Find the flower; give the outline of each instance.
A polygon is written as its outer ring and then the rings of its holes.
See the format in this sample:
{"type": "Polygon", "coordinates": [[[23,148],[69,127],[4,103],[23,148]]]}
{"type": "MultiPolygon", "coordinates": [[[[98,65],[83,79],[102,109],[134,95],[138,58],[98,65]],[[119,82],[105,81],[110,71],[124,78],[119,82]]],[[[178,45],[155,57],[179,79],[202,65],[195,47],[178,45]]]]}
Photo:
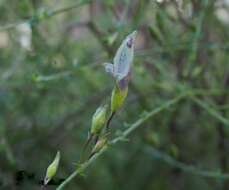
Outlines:
{"type": "Polygon", "coordinates": [[[126,37],[123,41],[120,47],[119,47],[113,60],[113,64],[111,63],[105,63],[105,70],[109,73],[116,79],[117,83],[129,76],[132,62],[133,62],[134,50],[134,43],[136,38],[137,32],[138,31],[134,31],[126,37]]]}

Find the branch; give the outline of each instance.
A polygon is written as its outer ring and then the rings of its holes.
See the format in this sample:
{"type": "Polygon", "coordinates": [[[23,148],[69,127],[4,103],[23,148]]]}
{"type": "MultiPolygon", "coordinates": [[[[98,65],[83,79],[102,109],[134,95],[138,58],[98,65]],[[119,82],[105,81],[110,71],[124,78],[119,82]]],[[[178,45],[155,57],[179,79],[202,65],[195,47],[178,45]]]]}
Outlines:
{"type": "Polygon", "coordinates": [[[196,167],[195,166],[186,164],[182,162],[178,161],[169,155],[158,150],[152,147],[148,147],[147,146],[146,151],[150,154],[155,158],[159,160],[161,160],[165,162],[175,168],[177,168],[183,171],[183,172],[190,173],[196,175],[203,176],[201,177],[218,178],[224,179],[227,178],[227,179],[229,178],[229,174],[222,173],[217,171],[213,171],[203,170],[196,167]]]}
{"type": "Polygon", "coordinates": [[[204,109],[211,115],[217,119],[223,124],[228,127],[229,127],[229,120],[224,117],[214,109],[209,106],[208,104],[201,100],[195,97],[191,96],[191,99],[201,107],[204,109]]]}
{"type": "Polygon", "coordinates": [[[71,10],[79,7],[86,4],[90,3],[92,0],[82,0],[80,1],[75,4],[71,6],[66,7],[55,10],[52,11],[50,15],[50,17],[55,15],[70,11],[71,10]]]}
{"type": "Polygon", "coordinates": [[[70,182],[77,176],[81,174],[83,173],[81,172],[84,172],[87,167],[88,169],[88,166],[94,162],[100,155],[104,153],[107,148],[107,146],[105,146],[100,152],[96,154],[90,159],[84,163],[80,165],[80,167],[76,170],[65,180],[58,186],[56,190],[63,190],[66,185],[70,182]]]}
{"type": "MultiPolygon", "coordinates": [[[[109,142],[109,145],[113,145],[123,140],[138,128],[145,122],[152,117],[162,111],[170,107],[178,102],[187,96],[189,96],[194,95],[188,91],[187,92],[180,95],[173,99],[166,102],[160,106],[145,114],[134,123],[119,136],[109,142]]],[[[165,156],[162,156],[163,160],[164,160],[171,164],[175,164],[177,168],[178,167],[184,171],[200,175],[204,177],[226,178],[229,178],[229,174],[222,174],[218,172],[205,171],[201,170],[198,169],[193,166],[190,166],[180,162],[176,161],[172,158],[168,157],[164,155],[165,156]]],[[[101,151],[96,154],[91,158],[84,163],[77,169],[63,182],[58,186],[56,190],[63,190],[66,185],[70,182],[77,176],[83,172],[100,156],[106,151],[108,147],[106,146],[104,147],[103,147],[101,151]]]]}
{"type": "MultiPolygon", "coordinates": [[[[144,114],[144,116],[139,119],[134,123],[126,130],[122,133],[122,135],[110,141],[109,145],[113,145],[123,140],[124,139],[139,127],[145,122],[152,117],[162,111],[170,107],[175,104],[187,95],[183,94],[173,99],[168,101],[155,109],[154,109],[146,114],[144,114]]],[[[63,182],[58,186],[56,190],[63,190],[66,185],[70,182],[77,176],[83,172],[100,156],[107,150],[108,146],[106,146],[102,148],[101,151],[96,154],[90,159],[84,163],[77,169],[63,182]]]]}
{"type": "Polygon", "coordinates": [[[66,7],[55,10],[44,12],[46,13],[42,12],[42,13],[35,15],[26,20],[13,23],[8,24],[4,25],[6,26],[0,27],[0,31],[13,29],[14,28],[21,24],[28,23],[33,24],[35,20],[36,21],[40,21],[45,19],[62,13],[67,12],[71,10],[79,7],[83,5],[87,4],[93,0],[82,0],[80,1],[75,4],[71,6],[66,7]],[[44,16],[43,15],[39,15],[41,14],[45,14],[44,18],[43,18],[40,20],[39,19],[40,16],[44,16]]]}

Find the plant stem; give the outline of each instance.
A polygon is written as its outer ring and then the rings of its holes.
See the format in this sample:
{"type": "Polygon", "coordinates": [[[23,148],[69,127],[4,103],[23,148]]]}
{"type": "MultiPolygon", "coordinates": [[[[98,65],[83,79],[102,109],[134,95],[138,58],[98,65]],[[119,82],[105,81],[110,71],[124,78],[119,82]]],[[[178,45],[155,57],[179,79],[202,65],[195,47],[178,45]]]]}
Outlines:
{"type": "Polygon", "coordinates": [[[93,0],[86,0],[82,1],[83,0],[80,1],[74,5],[71,6],[58,9],[51,12],[50,16],[52,16],[65,12],[67,12],[73,9],[78,8],[78,7],[91,2],[93,0]]]}
{"type": "Polygon", "coordinates": [[[107,146],[106,146],[102,148],[101,151],[96,154],[88,160],[81,165],[80,166],[79,168],[74,171],[71,175],[58,186],[56,190],[63,190],[68,183],[72,181],[75,177],[79,175],[83,172],[84,172],[86,168],[100,156],[107,148],[107,146]]]}
{"type": "Polygon", "coordinates": [[[229,120],[224,117],[217,111],[209,106],[208,104],[201,100],[195,97],[191,96],[191,99],[195,102],[201,107],[204,109],[211,115],[217,119],[223,124],[228,127],[229,127],[229,120]]]}
{"type": "MultiPolygon", "coordinates": [[[[143,123],[149,119],[153,116],[162,111],[177,103],[179,101],[184,97],[185,97],[185,94],[183,94],[163,104],[157,108],[149,112],[144,116],[140,118],[134,123],[128,129],[124,131],[122,135],[112,140],[109,144],[111,145],[116,144],[116,143],[121,141],[130,134],[143,124],[143,123]]],[[[95,159],[104,153],[107,148],[107,146],[106,146],[102,148],[100,152],[97,153],[84,163],[77,169],[63,182],[58,186],[56,190],[63,190],[66,185],[70,182],[77,176],[83,172],[95,159]]]]}
{"type": "Polygon", "coordinates": [[[148,147],[147,145],[146,151],[150,154],[155,158],[159,160],[161,160],[174,167],[174,168],[178,168],[184,172],[185,172],[201,176],[211,178],[216,178],[227,179],[229,178],[229,174],[222,173],[219,171],[213,171],[203,170],[196,167],[195,166],[186,164],[182,162],[178,161],[169,155],[158,150],[153,147],[148,147]]]}
{"type": "Polygon", "coordinates": [[[112,112],[108,120],[107,119],[106,130],[109,130],[111,121],[112,121],[112,119],[114,116],[116,112],[112,112]]]}

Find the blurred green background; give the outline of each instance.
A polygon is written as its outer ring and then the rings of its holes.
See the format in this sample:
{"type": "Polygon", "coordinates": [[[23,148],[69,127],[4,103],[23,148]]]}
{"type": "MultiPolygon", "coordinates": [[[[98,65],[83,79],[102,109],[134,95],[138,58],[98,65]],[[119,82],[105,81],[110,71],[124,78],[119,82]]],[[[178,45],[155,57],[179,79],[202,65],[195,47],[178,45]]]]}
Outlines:
{"type": "Polygon", "coordinates": [[[105,73],[102,63],[112,60],[123,38],[135,29],[139,30],[136,46],[128,97],[125,104],[112,121],[112,138],[114,138],[149,111],[156,109],[168,101],[186,92],[185,98],[150,118],[129,136],[129,141],[119,143],[111,147],[95,162],[87,169],[84,176],[77,177],[65,188],[69,190],[106,189],[135,190],[229,190],[229,176],[221,176],[220,173],[229,173],[229,28],[229,2],[225,0],[160,0],[81,0],[0,0],[0,189],[20,189],[24,190],[39,189],[47,168],[59,149],[61,153],[60,167],[56,176],[46,189],[53,189],[75,169],[84,142],[91,124],[92,115],[99,105],[109,100],[115,82],[105,73]]]}

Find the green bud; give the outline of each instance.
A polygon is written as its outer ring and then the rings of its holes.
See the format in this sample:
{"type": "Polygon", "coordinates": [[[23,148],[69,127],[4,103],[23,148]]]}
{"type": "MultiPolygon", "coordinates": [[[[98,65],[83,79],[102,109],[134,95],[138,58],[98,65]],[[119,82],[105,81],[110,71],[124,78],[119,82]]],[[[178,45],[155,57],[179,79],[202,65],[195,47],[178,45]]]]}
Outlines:
{"type": "Polygon", "coordinates": [[[107,143],[107,138],[106,137],[102,137],[102,138],[98,140],[93,149],[91,155],[93,155],[101,150],[107,143]]]}
{"type": "Polygon", "coordinates": [[[128,93],[128,86],[127,86],[123,89],[121,89],[116,85],[113,90],[112,92],[111,101],[111,111],[114,112],[118,110],[123,104],[128,93]]]}
{"type": "Polygon", "coordinates": [[[58,151],[56,155],[54,160],[53,161],[48,167],[46,172],[46,176],[44,180],[44,185],[47,185],[49,181],[53,178],[57,171],[59,165],[60,157],[60,152],[58,151]]]}
{"type": "Polygon", "coordinates": [[[104,126],[106,121],[106,115],[108,106],[106,105],[102,106],[101,106],[98,108],[97,109],[93,116],[92,120],[92,124],[90,133],[92,134],[96,134],[100,133],[100,132],[104,126]]]}

